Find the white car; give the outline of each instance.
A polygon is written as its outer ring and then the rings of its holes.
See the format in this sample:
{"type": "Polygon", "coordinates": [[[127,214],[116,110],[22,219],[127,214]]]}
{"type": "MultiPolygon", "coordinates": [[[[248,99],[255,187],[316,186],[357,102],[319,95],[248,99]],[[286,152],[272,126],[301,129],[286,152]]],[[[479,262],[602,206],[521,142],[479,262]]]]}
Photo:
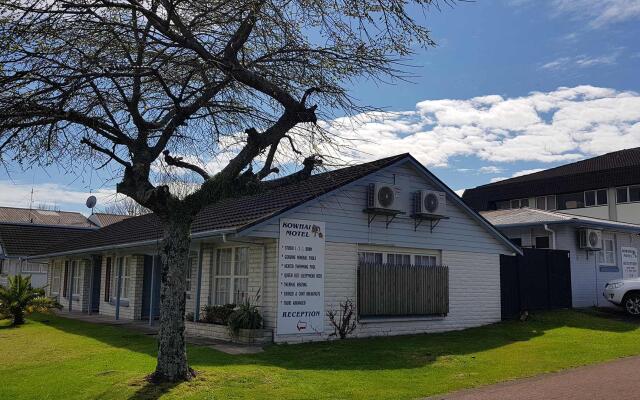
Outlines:
{"type": "Polygon", "coordinates": [[[610,302],[616,305],[621,306],[625,309],[628,314],[635,316],[640,316],[640,278],[632,278],[634,279],[615,280],[608,282],[605,286],[603,296],[610,302]]]}

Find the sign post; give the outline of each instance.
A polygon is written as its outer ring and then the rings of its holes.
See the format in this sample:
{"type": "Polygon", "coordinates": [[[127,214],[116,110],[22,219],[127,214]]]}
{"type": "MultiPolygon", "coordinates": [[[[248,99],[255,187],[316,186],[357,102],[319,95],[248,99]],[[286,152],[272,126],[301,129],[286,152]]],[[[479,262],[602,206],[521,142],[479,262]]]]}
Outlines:
{"type": "Polygon", "coordinates": [[[290,219],[281,219],[279,240],[278,301],[277,334],[322,334],[324,327],[324,290],[325,250],[325,222],[290,219]]]}
{"type": "Polygon", "coordinates": [[[621,255],[622,265],[623,279],[627,279],[636,278],[639,276],[638,253],[638,249],[631,247],[621,247],[621,255]]]}

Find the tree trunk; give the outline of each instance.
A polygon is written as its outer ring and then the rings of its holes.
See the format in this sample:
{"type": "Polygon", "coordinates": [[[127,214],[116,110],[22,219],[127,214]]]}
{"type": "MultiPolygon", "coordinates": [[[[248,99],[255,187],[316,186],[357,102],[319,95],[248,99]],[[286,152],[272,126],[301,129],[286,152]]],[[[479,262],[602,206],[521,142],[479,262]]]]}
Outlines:
{"type": "Polygon", "coordinates": [[[13,317],[13,325],[21,325],[25,323],[24,316],[24,311],[21,307],[17,307],[12,311],[13,317]]]}
{"type": "Polygon", "coordinates": [[[158,336],[158,353],[156,370],[152,377],[156,381],[167,381],[172,382],[188,380],[195,375],[189,366],[187,360],[185,336],[185,322],[186,282],[190,244],[191,217],[177,210],[172,210],[171,215],[164,219],[164,231],[161,276],[160,307],[160,324],[158,336]]]}

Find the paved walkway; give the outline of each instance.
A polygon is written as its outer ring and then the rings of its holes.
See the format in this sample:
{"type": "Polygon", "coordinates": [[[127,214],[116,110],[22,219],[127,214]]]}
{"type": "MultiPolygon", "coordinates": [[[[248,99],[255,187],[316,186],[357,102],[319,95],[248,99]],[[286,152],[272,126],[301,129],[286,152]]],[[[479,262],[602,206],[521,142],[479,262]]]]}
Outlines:
{"type": "MultiPolygon", "coordinates": [[[[151,326],[148,320],[138,320],[120,319],[116,321],[114,317],[97,314],[89,314],[76,311],[60,310],[55,313],[62,317],[92,323],[116,326],[122,326],[126,328],[142,332],[148,335],[155,336],[158,330],[158,322],[155,320],[151,326]]],[[[209,347],[228,354],[255,354],[263,351],[263,347],[259,345],[254,345],[233,343],[207,338],[195,336],[186,336],[187,343],[209,347]]]]}
{"type": "Polygon", "coordinates": [[[581,400],[585,399],[594,400],[617,400],[640,399],[640,357],[630,357],[606,363],[582,367],[556,373],[489,386],[483,388],[467,390],[443,396],[436,396],[431,399],[468,400],[505,400],[509,399],[528,400],[538,399],[553,400],[581,400]]]}

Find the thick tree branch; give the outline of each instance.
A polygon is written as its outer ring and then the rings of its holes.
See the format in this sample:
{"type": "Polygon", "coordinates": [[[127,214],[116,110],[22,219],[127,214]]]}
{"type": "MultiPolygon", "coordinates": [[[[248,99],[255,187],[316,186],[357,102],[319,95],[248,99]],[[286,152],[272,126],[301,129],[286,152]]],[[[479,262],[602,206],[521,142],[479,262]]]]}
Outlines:
{"type": "Polygon", "coordinates": [[[164,155],[164,159],[167,164],[171,166],[188,169],[200,175],[205,181],[211,178],[209,174],[203,169],[197,166],[187,162],[183,161],[183,157],[175,157],[171,156],[169,150],[165,150],[163,153],[164,155]]]}
{"type": "Polygon", "coordinates": [[[130,163],[117,156],[114,151],[105,148],[97,144],[89,139],[85,137],[81,139],[81,143],[86,145],[95,150],[108,156],[115,161],[122,165],[126,167],[130,167],[131,165],[130,163]]]}

